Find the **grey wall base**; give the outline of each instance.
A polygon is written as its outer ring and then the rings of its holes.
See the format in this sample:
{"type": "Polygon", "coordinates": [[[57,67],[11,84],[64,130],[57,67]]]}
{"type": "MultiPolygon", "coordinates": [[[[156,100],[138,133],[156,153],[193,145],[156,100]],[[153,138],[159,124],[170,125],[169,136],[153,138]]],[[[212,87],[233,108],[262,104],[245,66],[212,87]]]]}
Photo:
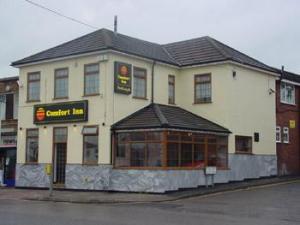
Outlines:
{"type": "MultiPolygon", "coordinates": [[[[110,166],[88,166],[69,164],[66,167],[66,175],[65,188],[70,189],[105,190],[136,192],[151,192],[160,193],[177,190],[180,188],[191,188],[206,185],[206,180],[203,170],[134,170],[114,169],[110,166]]],[[[246,179],[264,177],[277,175],[277,160],[275,155],[245,155],[229,154],[229,170],[219,170],[215,176],[214,183],[225,183],[231,181],[238,181],[246,179]]],[[[48,178],[45,174],[43,164],[35,165],[27,165],[17,164],[17,171],[16,185],[26,187],[46,187],[50,184],[48,178]]]]}

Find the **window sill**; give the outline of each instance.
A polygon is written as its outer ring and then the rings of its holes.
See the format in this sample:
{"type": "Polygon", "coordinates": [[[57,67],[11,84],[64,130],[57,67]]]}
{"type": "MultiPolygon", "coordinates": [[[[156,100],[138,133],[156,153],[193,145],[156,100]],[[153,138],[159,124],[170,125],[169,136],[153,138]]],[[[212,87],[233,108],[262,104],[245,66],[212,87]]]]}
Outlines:
{"type": "Polygon", "coordinates": [[[132,96],[133,99],[145,100],[149,100],[145,97],[142,97],[132,96]]]}
{"type": "Polygon", "coordinates": [[[100,164],[96,163],[82,163],[83,166],[98,166],[100,164]]]}
{"type": "Polygon", "coordinates": [[[175,107],[176,103],[174,102],[168,102],[169,105],[174,105],[175,107]]]}
{"type": "Polygon", "coordinates": [[[235,154],[249,155],[253,155],[253,153],[251,152],[246,152],[236,151],[235,154]]]}
{"type": "Polygon", "coordinates": [[[92,94],[85,94],[81,97],[87,97],[100,96],[100,93],[96,93],[92,94]]]}
{"type": "Polygon", "coordinates": [[[38,165],[40,163],[36,162],[25,162],[24,165],[38,165]]]}
{"type": "Polygon", "coordinates": [[[59,100],[68,100],[70,98],[66,97],[59,97],[51,99],[54,101],[59,100]]]}
{"type": "Polygon", "coordinates": [[[294,103],[291,103],[282,101],[279,102],[282,104],[293,106],[298,106],[294,103]]]}
{"type": "Polygon", "coordinates": [[[211,101],[202,101],[204,102],[200,101],[202,102],[196,102],[192,103],[195,105],[202,104],[211,104],[213,102],[211,101]]]}
{"type": "Polygon", "coordinates": [[[26,100],[26,103],[33,103],[40,102],[40,100],[26,100]]]}

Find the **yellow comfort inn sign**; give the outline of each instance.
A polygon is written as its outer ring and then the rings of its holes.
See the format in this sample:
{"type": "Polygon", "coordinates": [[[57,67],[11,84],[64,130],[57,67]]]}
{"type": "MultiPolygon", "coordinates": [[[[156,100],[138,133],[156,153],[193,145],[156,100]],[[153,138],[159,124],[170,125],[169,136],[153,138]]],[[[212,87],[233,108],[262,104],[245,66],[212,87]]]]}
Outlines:
{"type": "Polygon", "coordinates": [[[35,105],[34,110],[34,123],[36,124],[57,123],[78,122],[83,121],[87,121],[88,119],[88,102],[86,99],[85,101],[65,102],[61,103],[49,104],[45,104],[35,105]]]}

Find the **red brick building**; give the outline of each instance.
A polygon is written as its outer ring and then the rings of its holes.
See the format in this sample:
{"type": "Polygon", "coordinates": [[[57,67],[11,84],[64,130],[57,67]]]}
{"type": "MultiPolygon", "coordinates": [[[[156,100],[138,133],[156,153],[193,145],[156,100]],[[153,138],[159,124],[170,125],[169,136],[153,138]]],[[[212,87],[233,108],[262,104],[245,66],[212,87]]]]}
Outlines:
{"type": "Polygon", "coordinates": [[[278,159],[278,175],[300,175],[300,132],[299,119],[300,115],[299,111],[300,107],[300,75],[299,75],[284,71],[281,77],[276,83],[276,117],[277,121],[276,128],[277,155],[278,159]]]}

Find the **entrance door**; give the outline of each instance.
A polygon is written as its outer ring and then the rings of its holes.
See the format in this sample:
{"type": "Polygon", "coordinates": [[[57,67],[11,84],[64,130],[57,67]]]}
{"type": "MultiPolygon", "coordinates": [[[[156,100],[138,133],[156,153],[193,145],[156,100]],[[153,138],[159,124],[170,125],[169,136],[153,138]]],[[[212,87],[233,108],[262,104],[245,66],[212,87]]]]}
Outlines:
{"type": "Polygon", "coordinates": [[[0,184],[4,184],[7,186],[11,187],[15,185],[15,176],[16,156],[16,149],[14,148],[10,149],[9,147],[9,149],[1,150],[0,153],[0,184]]]}
{"type": "Polygon", "coordinates": [[[56,184],[62,184],[62,186],[65,182],[65,170],[66,166],[67,146],[67,128],[63,127],[64,128],[60,127],[58,128],[54,128],[53,137],[54,140],[53,145],[53,182],[56,184]]]}

